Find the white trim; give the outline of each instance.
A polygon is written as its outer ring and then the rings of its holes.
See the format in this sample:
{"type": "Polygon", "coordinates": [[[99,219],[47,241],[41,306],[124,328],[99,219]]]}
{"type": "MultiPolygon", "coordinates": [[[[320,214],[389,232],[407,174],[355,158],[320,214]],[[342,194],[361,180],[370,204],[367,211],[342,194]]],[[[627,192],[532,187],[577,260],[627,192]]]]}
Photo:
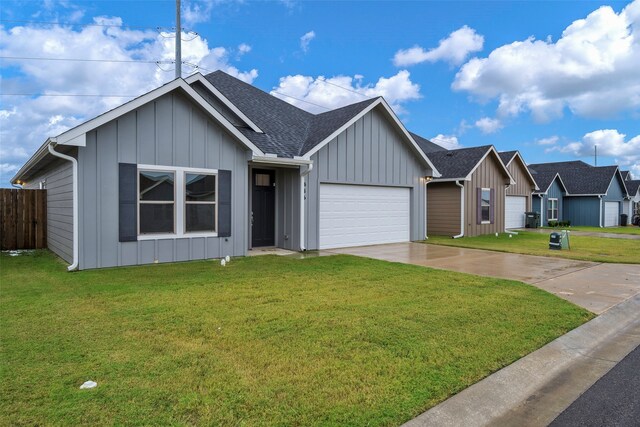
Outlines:
{"type": "Polygon", "coordinates": [[[464,227],[465,219],[465,202],[464,204],[465,198],[464,190],[465,188],[463,183],[462,185],[459,181],[455,181],[456,185],[460,187],[460,204],[461,202],[460,211],[460,234],[451,237],[455,239],[458,238],[463,237],[465,233],[464,227]]]}
{"type": "Polygon", "coordinates": [[[313,148],[304,154],[303,158],[310,160],[311,156],[317,152],[343,132],[361,118],[369,112],[379,105],[382,105],[397,126],[408,140],[421,159],[431,168],[433,177],[439,177],[441,175],[423,151],[419,147],[418,145],[404,126],[397,117],[391,108],[381,96],[373,102],[341,127],[336,130],[313,148]]]}
{"type": "Polygon", "coordinates": [[[483,188],[485,187],[481,188],[481,194],[479,202],[480,202],[481,208],[481,216],[480,220],[481,220],[480,224],[491,224],[491,210],[493,204],[494,214],[494,218],[495,216],[495,200],[493,200],[491,196],[491,192],[492,188],[483,188]],[[489,191],[489,219],[487,220],[483,220],[482,217],[483,206],[482,203],[483,200],[482,195],[485,191],[489,191]]]}
{"type": "Polygon", "coordinates": [[[55,143],[52,142],[47,145],[48,152],[55,156],[71,162],[72,164],[72,190],[73,230],[73,259],[72,264],[67,267],[67,271],[74,271],[78,269],[79,263],[79,214],[78,191],[78,164],[76,159],[70,156],[58,152],[54,150],[55,143]]]}
{"type": "Polygon", "coordinates": [[[137,164],[137,201],[136,205],[137,225],[137,240],[153,240],[203,237],[218,237],[218,185],[219,184],[218,175],[219,169],[210,169],[186,167],[137,164]],[[156,233],[144,234],[140,233],[140,186],[139,179],[140,173],[146,171],[169,172],[174,174],[174,220],[173,233],[156,233]],[[216,198],[215,202],[208,202],[215,204],[215,222],[214,227],[216,231],[212,232],[190,232],[186,231],[186,182],[185,180],[186,174],[199,174],[214,175],[216,178],[216,198]]]}
{"type": "Polygon", "coordinates": [[[256,133],[265,133],[252,121],[234,104],[226,97],[210,82],[202,74],[198,72],[186,78],[186,82],[190,85],[197,81],[204,85],[206,88],[228,108],[235,114],[256,133]]]}
{"type": "Polygon", "coordinates": [[[483,156],[476,164],[473,168],[464,179],[467,181],[470,181],[472,176],[475,171],[491,152],[495,155],[499,163],[503,170],[507,175],[509,179],[509,184],[513,185],[516,183],[508,170],[502,161],[497,151],[492,144],[487,151],[483,156]]]}
{"type": "Polygon", "coordinates": [[[558,217],[560,212],[559,211],[559,199],[557,198],[547,198],[547,206],[545,210],[545,216],[547,216],[547,222],[550,221],[558,221],[559,219],[558,217]],[[549,210],[553,211],[555,209],[549,209],[549,202],[553,201],[557,202],[556,203],[556,209],[555,207],[556,214],[555,218],[549,218],[548,216],[548,212],[549,210]]]}
{"type": "Polygon", "coordinates": [[[306,251],[305,236],[305,204],[306,194],[305,177],[308,176],[313,169],[313,163],[310,163],[305,171],[301,170],[300,175],[300,234],[300,251],[306,251]]]}
{"type": "Polygon", "coordinates": [[[292,166],[296,167],[304,165],[309,165],[313,163],[313,161],[308,159],[296,158],[283,158],[274,156],[257,156],[253,155],[250,161],[257,164],[266,164],[287,166],[292,166]]]}

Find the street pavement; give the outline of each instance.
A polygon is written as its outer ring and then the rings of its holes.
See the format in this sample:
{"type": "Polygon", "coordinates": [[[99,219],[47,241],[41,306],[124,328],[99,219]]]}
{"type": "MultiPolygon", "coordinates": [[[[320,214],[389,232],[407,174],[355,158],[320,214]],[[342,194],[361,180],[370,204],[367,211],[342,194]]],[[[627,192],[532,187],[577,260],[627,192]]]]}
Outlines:
{"type": "Polygon", "coordinates": [[[553,421],[549,426],[553,427],[595,427],[640,426],[640,347],[637,347],[582,395],[553,421]]]}

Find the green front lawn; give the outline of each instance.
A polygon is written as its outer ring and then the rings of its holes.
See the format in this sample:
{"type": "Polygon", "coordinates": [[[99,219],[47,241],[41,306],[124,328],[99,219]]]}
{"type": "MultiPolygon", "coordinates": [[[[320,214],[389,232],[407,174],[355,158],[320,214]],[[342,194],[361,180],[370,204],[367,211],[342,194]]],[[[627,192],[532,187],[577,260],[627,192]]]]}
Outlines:
{"type": "Polygon", "coordinates": [[[513,235],[510,239],[508,234],[502,233],[497,237],[493,235],[485,235],[455,239],[443,236],[430,236],[425,243],[469,248],[493,250],[497,251],[533,255],[546,256],[599,262],[640,264],[640,240],[605,238],[588,236],[570,235],[570,250],[549,250],[549,234],[529,232],[518,232],[518,235],[513,235]]]}
{"type": "Polygon", "coordinates": [[[606,227],[604,228],[588,226],[572,226],[570,227],[558,227],[554,228],[548,227],[544,227],[545,229],[552,230],[559,230],[566,229],[574,231],[596,232],[601,233],[626,234],[636,235],[640,235],[640,227],[636,226],[616,227],[606,227]]]}
{"type": "Polygon", "coordinates": [[[0,425],[8,425],[316,425],[398,425],[593,317],[589,312],[526,284],[348,256],[319,257],[302,260],[272,256],[238,258],[225,267],[210,261],[66,273],[63,263],[46,251],[14,257],[0,256],[1,309],[0,386],[0,425]],[[96,390],[79,390],[80,384],[90,379],[98,382],[96,390]]]}

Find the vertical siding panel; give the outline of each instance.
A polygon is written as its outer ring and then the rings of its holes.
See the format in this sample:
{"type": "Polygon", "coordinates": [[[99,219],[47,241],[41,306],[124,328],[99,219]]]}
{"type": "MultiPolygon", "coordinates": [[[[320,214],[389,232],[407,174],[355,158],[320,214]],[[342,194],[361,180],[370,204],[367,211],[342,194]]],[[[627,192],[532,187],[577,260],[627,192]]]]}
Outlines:
{"type": "Polygon", "coordinates": [[[118,145],[117,149],[118,155],[118,162],[129,163],[137,163],[137,151],[136,128],[136,111],[128,113],[117,120],[118,126],[117,125],[118,132],[117,137],[118,145]]]}
{"type": "Polygon", "coordinates": [[[155,164],[156,157],[155,150],[155,102],[144,105],[136,111],[136,126],[137,148],[138,156],[137,154],[138,163],[143,164],[155,164]]]}
{"type": "Polygon", "coordinates": [[[354,125],[354,131],[353,135],[354,145],[354,174],[353,181],[362,181],[364,175],[363,160],[368,157],[364,157],[369,154],[366,150],[363,144],[362,133],[363,135],[363,125],[362,121],[357,121],[354,125]]]}
{"type": "Polygon", "coordinates": [[[118,265],[118,233],[112,232],[118,229],[118,202],[114,203],[118,198],[118,156],[118,145],[117,140],[118,130],[117,121],[112,121],[98,129],[96,146],[98,183],[97,189],[99,210],[97,226],[100,230],[98,235],[99,253],[99,266],[111,266],[118,265]]]}
{"type": "Polygon", "coordinates": [[[203,115],[197,108],[193,108],[191,119],[192,123],[191,124],[192,129],[191,138],[191,148],[190,153],[191,157],[190,164],[193,167],[202,168],[206,166],[206,149],[205,151],[206,141],[207,123],[206,119],[203,115]]]}
{"type": "Polygon", "coordinates": [[[173,142],[172,146],[173,152],[174,165],[186,167],[190,166],[191,132],[190,119],[192,106],[182,95],[174,94],[173,111],[173,142]]]}
{"type": "Polygon", "coordinates": [[[173,152],[173,122],[175,119],[173,112],[174,95],[158,98],[156,104],[156,155],[155,164],[162,165],[174,165],[173,152]]]}
{"type": "MultiPolygon", "coordinates": [[[[82,179],[84,187],[83,199],[82,206],[83,218],[82,222],[83,228],[83,246],[82,251],[84,263],[80,268],[94,268],[98,267],[97,243],[98,241],[98,229],[97,225],[99,220],[97,171],[97,138],[96,131],[92,131],[87,134],[87,146],[82,148],[83,177],[82,179]]],[[[118,230],[113,230],[114,234],[118,230]]]]}
{"type": "MultiPolygon", "coordinates": [[[[369,111],[360,121],[362,124],[362,142],[364,151],[363,152],[363,175],[362,180],[363,182],[372,181],[372,167],[374,160],[374,151],[378,150],[374,146],[371,131],[371,114],[369,111]]],[[[377,162],[377,156],[374,161],[377,162]]]]}
{"type": "Polygon", "coordinates": [[[338,143],[337,145],[338,149],[336,165],[337,165],[337,179],[340,181],[346,181],[348,176],[347,171],[349,163],[348,153],[347,146],[347,131],[341,133],[338,137],[338,143]]]}

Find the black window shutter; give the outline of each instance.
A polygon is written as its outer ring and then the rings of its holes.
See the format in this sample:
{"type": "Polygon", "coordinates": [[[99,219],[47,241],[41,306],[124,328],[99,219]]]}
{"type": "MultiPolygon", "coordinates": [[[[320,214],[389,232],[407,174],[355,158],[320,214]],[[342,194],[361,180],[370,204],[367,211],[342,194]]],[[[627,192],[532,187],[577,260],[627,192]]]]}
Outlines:
{"type": "Polygon", "coordinates": [[[124,242],[137,241],[137,164],[119,163],[119,241],[124,242]]]}
{"type": "Polygon", "coordinates": [[[232,182],[231,170],[218,170],[218,237],[231,237],[231,204],[232,182]]]}
{"type": "Polygon", "coordinates": [[[477,188],[477,224],[481,224],[482,222],[482,188],[477,188]]]}
{"type": "Polygon", "coordinates": [[[495,189],[491,187],[490,192],[490,219],[490,223],[494,225],[495,219],[495,204],[496,200],[495,195],[495,189]]]}

